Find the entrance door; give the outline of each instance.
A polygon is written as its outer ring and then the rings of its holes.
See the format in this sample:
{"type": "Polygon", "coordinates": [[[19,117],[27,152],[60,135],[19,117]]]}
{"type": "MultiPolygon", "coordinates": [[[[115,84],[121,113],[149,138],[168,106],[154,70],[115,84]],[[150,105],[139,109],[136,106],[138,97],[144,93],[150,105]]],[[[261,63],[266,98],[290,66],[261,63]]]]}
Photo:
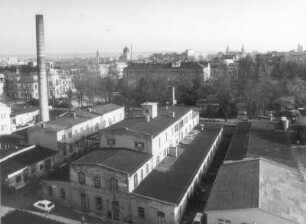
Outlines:
{"type": "Polygon", "coordinates": [[[85,193],[81,193],[81,210],[83,211],[87,211],[87,198],[85,193]]]}
{"type": "Polygon", "coordinates": [[[112,204],[113,215],[113,219],[118,220],[119,220],[119,202],[117,201],[113,201],[112,204]]]}

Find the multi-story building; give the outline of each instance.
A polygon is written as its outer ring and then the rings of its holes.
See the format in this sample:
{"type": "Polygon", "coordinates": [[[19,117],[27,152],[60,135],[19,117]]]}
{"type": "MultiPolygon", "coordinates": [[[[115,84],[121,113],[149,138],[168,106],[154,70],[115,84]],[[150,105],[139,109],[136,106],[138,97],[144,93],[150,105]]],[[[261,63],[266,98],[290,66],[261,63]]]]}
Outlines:
{"type": "MultiPolygon", "coordinates": [[[[6,76],[8,80],[9,90],[8,94],[10,97],[32,99],[30,98],[38,99],[39,94],[38,93],[39,90],[38,85],[38,75],[36,67],[31,67],[27,66],[20,69],[17,68],[16,71],[6,71],[6,76]]],[[[47,73],[48,85],[48,92],[49,98],[55,97],[56,98],[63,98],[67,97],[67,93],[69,89],[74,89],[74,86],[72,82],[72,77],[64,73],[59,70],[54,69],[50,69],[47,73]]]]}
{"type": "Polygon", "coordinates": [[[6,105],[2,103],[0,103],[0,136],[3,135],[11,134],[11,119],[10,121],[11,108],[6,105]]]}
{"type": "Polygon", "coordinates": [[[173,81],[190,78],[190,79],[201,78],[202,82],[207,81],[210,77],[210,67],[209,63],[189,62],[183,62],[178,61],[166,64],[156,63],[134,63],[130,65],[124,69],[124,78],[130,83],[138,82],[141,78],[150,79],[164,78],[169,81],[173,81]]]}
{"type": "Polygon", "coordinates": [[[66,179],[52,179],[44,180],[42,191],[45,197],[50,199],[61,205],[86,212],[94,212],[103,219],[107,219],[117,223],[131,222],[136,223],[179,223],[188,199],[192,193],[201,176],[207,169],[222,133],[222,127],[216,126],[202,130],[193,130],[199,121],[198,113],[189,108],[176,106],[157,108],[157,103],[144,103],[141,108],[144,116],[122,121],[101,131],[100,138],[100,147],[72,163],[67,171],[66,179]],[[184,145],[177,145],[184,139],[184,145]]]}
{"type": "MultiPolygon", "coordinates": [[[[94,107],[87,110],[82,110],[68,111],[62,114],[55,119],[28,129],[28,140],[30,144],[34,144],[58,151],[59,151],[62,156],[58,159],[63,159],[68,158],[72,155],[78,152],[72,146],[72,144],[83,137],[94,133],[100,130],[118,122],[124,119],[124,107],[113,104],[109,104],[107,105],[94,107]]],[[[59,163],[62,161],[56,161],[59,163]]]]}
{"type": "Polygon", "coordinates": [[[38,122],[39,112],[39,108],[33,107],[23,107],[13,106],[11,109],[11,113],[10,117],[11,121],[11,131],[14,132],[21,128],[23,128],[31,124],[33,125],[38,122]]]}

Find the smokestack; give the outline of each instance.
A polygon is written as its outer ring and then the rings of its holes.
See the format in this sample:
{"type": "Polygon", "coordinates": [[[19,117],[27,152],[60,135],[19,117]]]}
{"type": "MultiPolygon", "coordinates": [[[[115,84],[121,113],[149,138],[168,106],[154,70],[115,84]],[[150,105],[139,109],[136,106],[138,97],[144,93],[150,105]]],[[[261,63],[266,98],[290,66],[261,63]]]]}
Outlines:
{"type": "Polygon", "coordinates": [[[43,15],[36,15],[36,38],[37,54],[38,76],[39,94],[40,116],[40,120],[44,122],[50,121],[49,120],[49,113],[48,102],[47,81],[46,67],[45,56],[45,52],[44,31],[44,26],[43,15]]]}

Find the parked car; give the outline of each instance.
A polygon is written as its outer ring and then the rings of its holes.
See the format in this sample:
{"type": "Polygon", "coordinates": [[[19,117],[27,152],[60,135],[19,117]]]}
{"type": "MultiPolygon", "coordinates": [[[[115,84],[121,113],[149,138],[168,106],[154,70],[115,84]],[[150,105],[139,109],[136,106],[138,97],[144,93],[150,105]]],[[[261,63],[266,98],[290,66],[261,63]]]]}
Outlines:
{"type": "Polygon", "coordinates": [[[51,201],[45,200],[41,200],[36,202],[32,205],[36,208],[42,211],[48,212],[52,211],[55,207],[55,206],[51,201]]]}

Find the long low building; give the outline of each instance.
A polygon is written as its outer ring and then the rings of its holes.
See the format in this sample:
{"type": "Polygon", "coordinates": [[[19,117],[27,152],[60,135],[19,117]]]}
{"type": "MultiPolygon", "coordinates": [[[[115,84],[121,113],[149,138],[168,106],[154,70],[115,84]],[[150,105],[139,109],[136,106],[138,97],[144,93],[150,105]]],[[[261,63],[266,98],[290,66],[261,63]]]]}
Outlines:
{"type": "Polygon", "coordinates": [[[23,152],[17,154],[13,156],[11,156],[4,160],[4,159],[0,162],[1,172],[1,184],[3,188],[7,188],[15,190],[20,188],[27,184],[30,180],[44,174],[48,171],[54,166],[55,162],[55,157],[54,157],[57,152],[43,147],[37,146],[32,146],[27,149],[23,152]]]}

